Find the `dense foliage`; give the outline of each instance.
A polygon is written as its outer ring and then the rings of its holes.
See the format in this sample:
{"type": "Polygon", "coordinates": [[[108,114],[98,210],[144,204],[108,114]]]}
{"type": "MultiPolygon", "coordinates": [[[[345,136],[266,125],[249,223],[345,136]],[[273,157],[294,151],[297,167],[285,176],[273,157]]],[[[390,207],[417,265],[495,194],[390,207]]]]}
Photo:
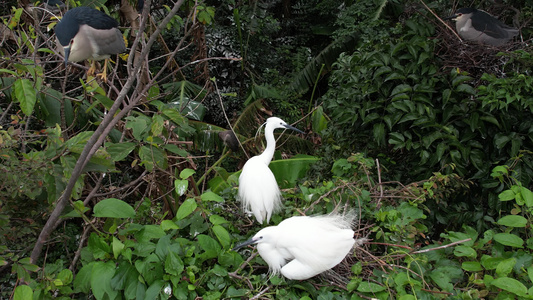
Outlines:
{"type": "MultiPolygon", "coordinates": [[[[533,299],[533,194],[530,183],[533,175],[532,94],[530,29],[521,27],[521,40],[500,49],[459,42],[435,15],[446,16],[452,11],[448,1],[434,1],[429,8],[421,1],[329,1],[178,1],[167,6],[145,0],[148,9],[141,18],[135,9],[135,1],[68,1],[68,6],[91,5],[107,11],[122,24],[129,51],[113,62],[108,81],[86,75],[83,63],[65,68],[56,51],[51,14],[39,8],[2,6],[0,96],[0,298],[29,299],[73,298],[118,299],[244,299],[435,299],[533,299]],[[293,281],[268,274],[268,267],[252,247],[233,252],[232,247],[263,228],[242,212],[236,197],[239,171],[247,157],[263,151],[263,137],[255,131],[270,113],[295,123],[306,135],[282,134],[271,166],[285,198],[283,211],[272,219],[271,226],[293,215],[313,215],[353,209],[357,212],[356,236],[369,238],[334,269],[306,281],[293,281]],[[231,150],[221,139],[233,129],[241,144],[231,150]]],[[[533,12],[523,1],[503,1],[491,11],[507,23],[527,24],[533,12]]],[[[454,8],[471,3],[453,2],[454,8]]]]}

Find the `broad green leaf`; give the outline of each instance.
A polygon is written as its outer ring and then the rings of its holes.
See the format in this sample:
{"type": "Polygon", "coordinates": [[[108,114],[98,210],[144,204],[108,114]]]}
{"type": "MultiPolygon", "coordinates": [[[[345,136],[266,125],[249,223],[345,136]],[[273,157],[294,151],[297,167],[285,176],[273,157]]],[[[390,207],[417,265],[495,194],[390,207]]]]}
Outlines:
{"type": "Polygon", "coordinates": [[[193,175],[197,171],[193,171],[195,170],[188,168],[184,168],[180,173],[179,177],[182,179],[186,179],[193,175]]]}
{"type": "Polygon", "coordinates": [[[102,299],[114,299],[118,292],[111,287],[111,281],[115,273],[116,267],[114,261],[109,261],[105,263],[103,262],[96,262],[93,267],[90,281],[91,283],[91,290],[95,298],[99,300],[102,299]]]}
{"type": "Polygon", "coordinates": [[[195,210],[196,210],[197,206],[196,200],[192,198],[189,198],[182,203],[178,209],[175,219],[178,221],[183,219],[188,216],[195,210]]]}
{"type": "Polygon", "coordinates": [[[501,201],[505,201],[514,200],[515,198],[515,193],[511,190],[510,189],[502,192],[498,195],[499,200],[501,201]]]}
{"type": "Polygon", "coordinates": [[[123,243],[115,237],[113,235],[112,247],[115,260],[116,259],[117,259],[125,247],[124,243],[123,243]]]}
{"type": "Polygon", "coordinates": [[[113,161],[120,161],[127,157],[131,152],[135,149],[136,145],[135,143],[128,142],[125,142],[121,143],[106,143],[105,147],[110,156],[113,161]]]}
{"type": "Polygon", "coordinates": [[[163,131],[164,127],[164,120],[162,116],[160,115],[154,115],[152,118],[151,129],[152,135],[157,136],[161,135],[163,131]]]}
{"type": "Polygon", "coordinates": [[[94,132],[92,131],[83,131],[66,141],[65,144],[66,148],[73,152],[77,153],[81,153],[81,151],[89,139],[93,136],[94,132]]]}
{"type": "Polygon", "coordinates": [[[93,264],[94,266],[95,262],[92,262],[88,264],[83,266],[77,273],[73,283],[73,286],[76,292],[89,293],[91,280],[90,280],[92,272],[93,264]]]}
{"type": "Polygon", "coordinates": [[[165,109],[161,112],[177,125],[182,125],[185,121],[186,123],[185,119],[181,113],[175,109],[165,109]]]}
{"type": "Polygon", "coordinates": [[[174,184],[175,190],[178,195],[178,196],[182,196],[187,192],[188,186],[188,180],[186,179],[181,179],[183,180],[177,179],[174,182],[174,184]]]}
{"type": "Polygon", "coordinates": [[[530,190],[524,187],[521,187],[521,193],[523,200],[524,200],[527,207],[533,207],[533,192],[530,190]]]}
{"type": "Polygon", "coordinates": [[[221,250],[221,247],[219,243],[208,235],[201,234],[197,236],[199,245],[204,252],[202,255],[203,258],[206,259],[216,258],[221,250]]]}
{"type": "Polygon", "coordinates": [[[26,116],[30,116],[32,114],[37,98],[36,91],[31,80],[23,78],[15,80],[14,87],[15,95],[20,104],[21,109],[26,116]]]}
{"type": "Polygon", "coordinates": [[[483,269],[480,263],[475,261],[466,261],[468,262],[463,262],[461,266],[463,270],[471,272],[478,272],[483,270],[483,269]]]}
{"type": "Polygon", "coordinates": [[[149,286],[145,293],[144,300],[153,300],[160,299],[159,296],[162,289],[165,283],[163,280],[156,280],[149,286]]]}
{"type": "Polygon", "coordinates": [[[159,148],[154,146],[145,146],[140,146],[139,152],[139,156],[141,160],[141,164],[145,166],[147,170],[151,171],[154,169],[154,165],[162,169],[166,169],[168,163],[166,153],[159,148]]]}
{"type": "Polygon", "coordinates": [[[126,123],[126,128],[128,129],[132,129],[132,133],[134,137],[137,141],[143,141],[146,136],[150,127],[149,124],[151,123],[151,119],[145,116],[141,116],[135,117],[131,116],[126,118],[127,122],[126,123]]]}
{"type": "Polygon", "coordinates": [[[60,280],[63,284],[64,285],[69,285],[73,280],[73,274],[71,270],[67,269],[64,269],[59,272],[59,273],[56,280],[60,280]]]}
{"type": "Polygon", "coordinates": [[[527,290],[526,286],[519,281],[515,279],[506,277],[495,278],[491,283],[491,285],[495,286],[501,289],[522,297],[526,295],[527,294],[527,290]]]}
{"type": "Polygon", "coordinates": [[[323,108],[324,107],[320,106],[312,113],[311,117],[312,123],[312,128],[314,132],[319,133],[328,128],[327,127],[328,121],[324,115],[323,108]]]}
{"type": "Polygon", "coordinates": [[[297,155],[290,159],[276,160],[271,162],[269,166],[275,176],[276,180],[281,188],[290,188],[294,187],[299,179],[303,178],[309,169],[311,165],[318,161],[320,158],[306,155],[297,155]]]}
{"type": "Polygon", "coordinates": [[[365,293],[374,293],[382,291],[386,289],[386,287],[382,285],[377,284],[372,282],[364,281],[358,286],[357,291],[365,293]]]}
{"type": "Polygon", "coordinates": [[[224,200],[222,197],[210,191],[207,191],[201,195],[201,200],[204,201],[208,201],[223,202],[224,200]]]}
{"type": "Polygon", "coordinates": [[[522,216],[516,215],[508,215],[503,217],[497,221],[497,224],[505,226],[514,227],[525,227],[527,224],[527,219],[522,216]]]}
{"type": "Polygon", "coordinates": [[[514,258],[509,258],[502,261],[497,265],[496,270],[495,270],[497,275],[500,277],[504,277],[509,275],[513,269],[516,263],[516,259],[514,258]]]}
{"type": "Polygon", "coordinates": [[[522,248],[524,243],[523,239],[516,235],[507,233],[499,233],[494,235],[494,240],[504,245],[514,247],[522,248]]]}
{"type": "Polygon", "coordinates": [[[456,246],[454,250],[454,255],[460,257],[468,257],[473,258],[477,257],[477,255],[476,251],[472,248],[467,246],[459,245],[460,246],[456,246]]]}
{"type": "Polygon", "coordinates": [[[209,218],[210,222],[214,225],[219,225],[228,223],[228,221],[221,216],[217,215],[213,215],[209,216],[209,218]]]}
{"type": "Polygon", "coordinates": [[[161,229],[165,230],[163,231],[174,229],[179,229],[179,227],[174,221],[170,220],[163,220],[161,223],[161,229]]]}
{"type": "Polygon", "coordinates": [[[434,271],[430,273],[430,275],[431,279],[442,289],[449,292],[453,290],[453,285],[452,285],[450,277],[444,272],[438,271],[434,271]]]}
{"type": "Polygon", "coordinates": [[[115,198],[109,198],[101,201],[94,206],[94,216],[97,217],[120,218],[131,218],[135,216],[135,210],[130,205],[123,201],[115,198]]]}
{"type": "Polygon", "coordinates": [[[177,255],[171,251],[169,251],[166,257],[165,262],[165,272],[174,276],[178,276],[183,272],[184,268],[184,264],[181,258],[177,255]]]}
{"type": "Polygon", "coordinates": [[[492,270],[496,269],[496,268],[500,262],[504,260],[504,258],[500,257],[493,257],[486,255],[482,255],[481,259],[481,263],[484,268],[488,270],[492,270]]]}
{"type": "Polygon", "coordinates": [[[223,227],[219,225],[214,225],[212,229],[215,235],[222,246],[222,247],[226,248],[227,247],[231,244],[231,240],[230,235],[227,230],[223,227]]]}
{"type": "Polygon", "coordinates": [[[32,300],[33,298],[33,292],[32,288],[27,285],[20,285],[15,288],[14,293],[13,299],[16,300],[32,300]]]}

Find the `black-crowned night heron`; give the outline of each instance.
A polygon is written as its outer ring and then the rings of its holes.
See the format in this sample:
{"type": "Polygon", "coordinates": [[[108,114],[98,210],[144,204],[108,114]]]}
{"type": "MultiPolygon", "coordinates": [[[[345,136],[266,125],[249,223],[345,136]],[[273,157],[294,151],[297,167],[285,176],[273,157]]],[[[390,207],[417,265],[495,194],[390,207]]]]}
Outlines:
{"type": "Polygon", "coordinates": [[[445,19],[451,19],[456,22],[456,29],[459,35],[465,40],[474,41],[494,46],[500,46],[505,44],[511,40],[515,36],[519,33],[518,29],[506,25],[487,13],[483,11],[472,8],[461,8],[453,15],[445,19]]]}
{"type": "Polygon", "coordinates": [[[118,28],[118,22],[114,19],[106,14],[96,9],[85,7],[78,7],[70,10],[64,15],[60,22],[56,25],[55,29],[59,50],[64,56],[66,65],[68,61],[77,62],[89,59],[93,61],[93,63],[88,72],[89,75],[94,74],[95,67],[94,62],[96,60],[106,59],[103,72],[99,75],[106,81],[107,58],[113,55],[121,53],[126,50],[124,39],[121,32],[118,28]]]}

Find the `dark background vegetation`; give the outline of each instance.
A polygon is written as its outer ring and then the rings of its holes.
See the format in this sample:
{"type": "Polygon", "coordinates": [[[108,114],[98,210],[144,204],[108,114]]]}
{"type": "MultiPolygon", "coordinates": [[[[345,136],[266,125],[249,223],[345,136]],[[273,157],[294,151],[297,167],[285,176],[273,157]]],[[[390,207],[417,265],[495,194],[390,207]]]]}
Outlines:
{"type": "Polygon", "coordinates": [[[86,77],[84,63],[66,68],[55,50],[52,15],[38,8],[44,5],[27,1],[5,1],[0,4],[1,21],[0,39],[0,298],[31,299],[66,298],[195,298],[342,299],[525,298],[533,296],[532,217],[533,80],[531,76],[531,1],[345,1],[323,0],[295,1],[184,1],[173,16],[173,1],[152,1],[145,28],[133,1],[84,1],[67,4],[98,7],[119,20],[131,52],[116,59],[108,83],[86,77]],[[265,139],[256,130],[270,116],[277,116],[305,131],[306,135],[283,134],[271,166],[284,192],[284,211],[273,219],[271,226],[293,215],[324,213],[351,208],[359,212],[355,235],[371,239],[333,270],[301,283],[267,275],[267,266],[254,251],[233,252],[230,248],[262,228],[242,212],[236,198],[238,172],[248,157],[261,153],[265,139]],[[457,40],[452,22],[442,20],[458,8],[473,6],[487,11],[505,23],[520,29],[520,35],[508,45],[497,48],[457,40]],[[218,134],[233,129],[242,145],[230,151],[218,134]]]}

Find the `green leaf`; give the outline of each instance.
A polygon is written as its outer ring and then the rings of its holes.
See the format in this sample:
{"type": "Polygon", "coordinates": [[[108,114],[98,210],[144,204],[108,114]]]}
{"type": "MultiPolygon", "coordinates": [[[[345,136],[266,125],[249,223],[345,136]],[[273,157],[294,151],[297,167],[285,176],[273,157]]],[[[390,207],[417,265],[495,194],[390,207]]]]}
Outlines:
{"type": "Polygon", "coordinates": [[[76,292],[89,293],[91,280],[90,280],[92,272],[93,264],[94,266],[95,262],[92,262],[88,264],[83,266],[77,273],[73,283],[76,292]]]}
{"type": "Polygon", "coordinates": [[[178,276],[183,272],[184,268],[184,264],[181,258],[172,251],[169,251],[166,257],[165,262],[165,272],[174,276],[178,276]]]}
{"type": "Polygon", "coordinates": [[[20,285],[15,288],[13,300],[32,300],[33,298],[33,292],[32,288],[27,285],[20,285]]]}
{"type": "Polygon", "coordinates": [[[106,143],[106,147],[105,147],[110,156],[113,161],[120,161],[127,157],[135,148],[137,144],[129,142],[124,142],[122,143],[106,143]]]}
{"type": "Polygon", "coordinates": [[[197,236],[199,245],[204,252],[202,255],[203,258],[206,259],[216,258],[221,250],[220,244],[215,240],[209,236],[202,234],[201,234],[197,236]]]}
{"type": "Polygon", "coordinates": [[[192,198],[189,198],[182,203],[178,209],[175,219],[178,221],[183,219],[188,216],[195,210],[196,210],[197,206],[196,200],[192,198]]]}
{"type": "Polygon", "coordinates": [[[125,247],[124,243],[123,243],[115,237],[113,236],[112,246],[114,257],[116,260],[118,257],[122,252],[125,247]]]}
{"type": "Polygon", "coordinates": [[[516,259],[514,258],[509,258],[502,261],[497,265],[496,270],[495,270],[497,275],[500,277],[504,277],[509,275],[513,269],[516,263],[516,259]]]}
{"type": "Polygon", "coordinates": [[[160,115],[154,115],[152,118],[151,129],[152,135],[157,136],[161,135],[163,131],[164,127],[164,120],[162,116],[160,115]]]}
{"type": "Polygon", "coordinates": [[[515,192],[509,189],[502,192],[498,195],[499,200],[501,201],[505,201],[514,200],[515,198],[515,192]]]}
{"type": "Polygon", "coordinates": [[[471,272],[478,272],[483,270],[483,269],[480,263],[475,261],[466,261],[468,262],[463,262],[461,266],[463,270],[471,272]]]}
{"type": "Polygon", "coordinates": [[[201,195],[201,200],[204,201],[209,201],[220,202],[218,203],[224,202],[224,199],[220,196],[213,192],[209,191],[207,191],[201,195]]]}
{"type": "Polygon", "coordinates": [[[517,236],[517,235],[506,233],[499,233],[494,235],[494,240],[501,244],[508,246],[522,248],[524,243],[523,239],[517,236]]]}
{"type": "Polygon", "coordinates": [[[358,286],[357,291],[365,293],[374,293],[382,291],[386,289],[386,287],[382,285],[377,284],[372,282],[364,281],[358,286]]]}
{"type": "Polygon", "coordinates": [[[445,272],[439,271],[434,271],[430,273],[430,275],[431,279],[442,289],[449,292],[453,290],[453,285],[452,285],[450,277],[445,272]]]}
{"type": "Polygon", "coordinates": [[[180,172],[179,177],[182,179],[186,179],[193,175],[196,171],[192,170],[194,169],[185,168],[180,172]]]}
{"type": "Polygon", "coordinates": [[[165,282],[162,280],[156,280],[149,286],[145,293],[145,295],[143,298],[143,299],[148,300],[153,300],[160,299],[159,296],[160,292],[162,289],[165,282]]]}
{"type": "Polygon", "coordinates": [[[378,145],[382,145],[385,144],[385,124],[383,123],[375,123],[373,129],[373,136],[375,141],[377,141],[378,145]]]}
{"type": "Polygon", "coordinates": [[[135,216],[135,210],[130,205],[123,201],[115,198],[109,198],[101,201],[94,206],[94,216],[97,217],[120,218],[131,218],[135,216]]]}
{"type": "Polygon", "coordinates": [[[36,94],[36,90],[34,87],[32,82],[28,79],[17,79],[14,83],[14,87],[15,95],[20,104],[21,109],[26,116],[30,116],[32,114],[37,98],[36,94]]]}
{"type": "Polygon", "coordinates": [[[149,125],[151,123],[151,119],[145,116],[142,116],[136,117],[131,116],[126,118],[127,122],[126,123],[126,128],[128,129],[132,129],[132,133],[134,137],[137,141],[143,141],[146,136],[147,136],[149,125]]]}
{"type": "Polygon", "coordinates": [[[96,262],[93,267],[90,281],[91,285],[91,290],[96,299],[98,300],[107,298],[108,299],[114,299],[118,292],[111,287],[111,281],[115,273],[116,267],[114,261],[109,261],[105,263],[103,262],[96,262]]]}
{"type": "Polygon", "coordinates": [[[154,163],[158,167],[162,169],[166,169],[168,163],[166,153],[159,148],[154,146],[145,146],[140,147],[139,152],[139,156],[141,160],[141,164],[145,166],[147,170],[152,171],[154,168],[154,163]]]}
{"type": "Polygon", "coordinates": [[[175,109],[165,109],[161,112],[177,125],[181,125],[186,122],[185,119],[181,113],[175,109]]]}
{"type": "Polygon", "coordinates": [[[281,188],[293,188],[299,179],[303,178],[309,169],[311,165],[318,161],[320,159],[317,157],[300,154],[296,155],[290,159],[276,160],[271,162],[269,166],[275,176],[276,180],[281,188]]]}
{"type": "Polygon", "coordinates": [[[510,227],[525,227],[527,224],[527,219],[522,216],[516,215],[508,215],[501,218],[497,221],[497,224],[510,227]]]}
{"type": "Polygon", "coordinates": [[[174,184],[175,190],[178,195],[178,196],[182,196],[187,192],[188,186],[188,180],[186,179],[181,179],[183,180],[177,179],[174,182],[174,184]]]}
{"type": "Polygon", "coordinates": [[[527,290],[526,286],[519,281],[515,279],[506,277],[495,278],[491,283],[491,285],[519,296],[523,297],[527,294],[527,290]]]}
{"type": "Polygon", "coordinates": [[[73,280],[73,274],[71,270],[67,269],[62,269],[57,276],[57,279],[61,281],[63,284],[64,285],[69,285],[73,280]]]}
{"type": "Polygon", "coordinates": [[[222,246],[222,247],[226,248],[227,247],[231,244],[231,240],[230,235],[227,230],[223,227],[219,225],[214,225],[212,228],[213,231],[218,240],[222,246]]]}
{"type": "Polygon", "coordinates": [[[472,248],[467,246],[459,245],[460,246],[456,246],[454,250],[454,255],[458,257],[463,257],[476,258],[477,256],[477,255],[476,251],[472,248]]]}
{"type": "Polygon", "coordinates": [[[530,190],[524,187],[521,187],[520,191],[523,199],[524,200],[527,207],[533,207],[533,192],[530,190]]]}
{"type": "Polygon", "coordinates": [[[160,225],[162,230],[166,231],[167,230],[175,229],[179,229],[179,227],[174,221],[170,220],[163,220],[160,225]]]}
{"type": "Polygon", "coordinates": [[[221,216],[217,215],[213,215],[209,216],[209,218],[210,222],[214,225],[219,225],[229,223],[228,221],[221,216]]]}

